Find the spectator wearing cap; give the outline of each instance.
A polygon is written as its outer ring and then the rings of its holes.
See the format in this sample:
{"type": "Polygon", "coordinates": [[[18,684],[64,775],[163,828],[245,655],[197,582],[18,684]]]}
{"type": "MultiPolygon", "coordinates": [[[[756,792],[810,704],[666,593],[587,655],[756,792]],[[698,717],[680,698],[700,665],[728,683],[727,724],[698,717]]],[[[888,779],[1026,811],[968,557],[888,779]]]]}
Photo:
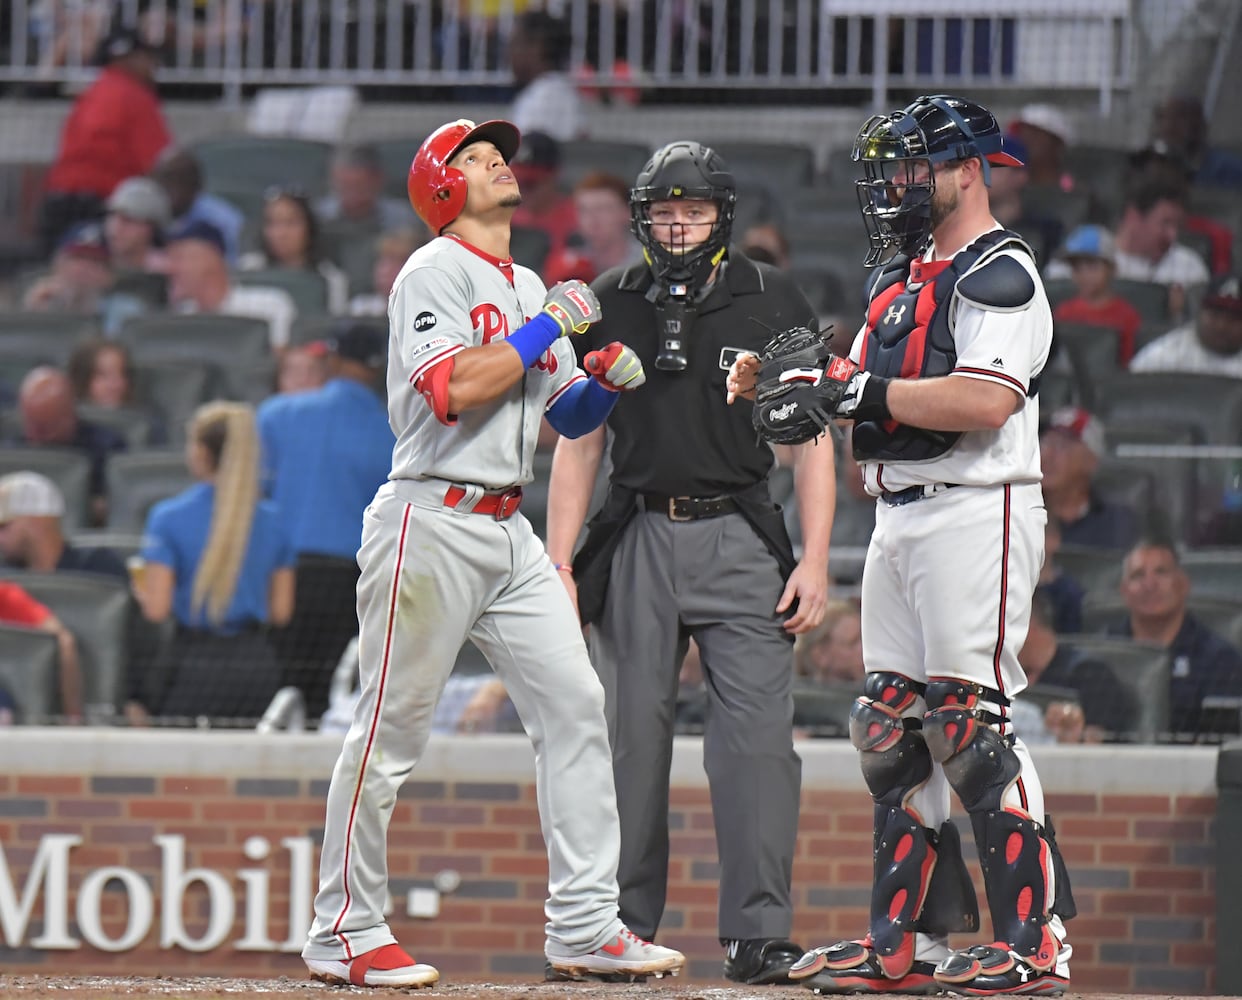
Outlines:
{"type": "Polygon", "coordinates": [[[102,300],[115,281],[102,226],[97,222],[81,222],[64,232],[57,245],[50,272],[30,286],[23,297],[23,308],[32,311],[95,314],[100,311],[102,300]]]}
{"type": "Polygon", "coordinates": [[[356,634],[355,593],[358,577],[356,554],[361,541],[363,512],[390,471],[395,437],[389,425],[386,407],[375,390],[387,364],[388,334],[384,325],[360,320],[340,320],[327,344],[329,379],[321,389],[270,397],[258,409],[258,426],[262,447],[265,491],[280,511],[297,557],[297,606],[294,618],[281,641],[286,683],[299,687],[306,698],[308,714],[317,718],[327,708],[331,674],[349,639],[356,634]]]}
{"type": "Polygon", "coordinates": [[[1123,559],[1119,593],[1129,613],[1124,621],[1110,628],[1110,632],[1165,647],[1171,655],[1170,698],[1170,732],[1193,736],[1200,733],[1203,698],[1211,696],[1236,698],[1242,695],[1242,654],[1202,622],[1187,607],[1191,585],[1176,548],[1165,539],[1145,538],[1138,540],[1123,559]]]}
{"type": "Polygon", "coordinates": [[[61,524],[65,509],[64,496],[51,480],[35,471],[21,471],[0,476],[0,552],[8,566],[41,573],[68,571],[98,573],[128,582],[126,566],[115,553],[108,549],[68,544],[61,524]]]}
{"type": "Polygon", "coordinates": [[[1113,236],[1104,226],[1086,225],[1072,230],[1059,255],[1071,266],[1076,295],[1058,305],[1053,318],[1059,323],[1082,324],[1116,331],[1118,339],[1117,362],[1122,369],[1129,364],[1134,354],[1137,336],[1143,319],[1134,307],[1115,292],[1116,255],[1113,236]]]}
{"type": "Polygon", "coordinates": [[[1040,437],[1043,495],[1049,516],[1060,520],[1063,544],[1123,550],[1133,543],[1138,534],[1138,519],[1132,509],[1103,499],[1094,489],[1092,480],[1102,458],[1106,453],[1104,428],[1100,421],[1086,410],[1078,407],[1065,407],[1054,412],[1040,437]]]}
{"type": "MultiPolygon", "coordinates": [[[[65,720],[72,723],[82,722],[83,702],[82,679],[79,654],[75,637],[50,609],[37,600],[15,580],[0,580],[0,624],[20,626],[41,630],[54,635],[58,644],[60,708],[65,720]]],[[[12,701],[7,692],[0,688],[0,708],[11,711],[12,701]]]]}
{"type": "Polygon", "coordinates": [[[560,142],[572,141],[583,135],[580,97],[572,81],[566,73],[570,53],[571,33],[565,20],[542,10],[525,11],[515,19],[509,42],[509,61],[517,89],[508,117],[523,133],[540,132],[560,142]]]}
{"type": "Polygon", "coordinates": [[[1066,152],[1075,140],[1074,130],[1066,114],[1060,109],[1050,104],[1032,103],[1024,106],[1010,125],[1010,132],[1023,142],[1028,154],[1025,159],[1031,184],[1059,189],[1067,193],[1075,189],[1075,180],[1066,168],[1066,152]]]}
{"type": "Polygon", "coordinates": [[[1130,370],[1138,372],[1173,371],[1229,376],[1242,379],[1242,276],[1236,273],[1213,279],[1206,288],[1195,320],[1167,333],[1145,346],[1132,361],[1130,370]]]}
{"type": "Polygon", "coordinates": [[[1030,155],[1026,144],[1017,136],[1010,134],[1002,137],[1003,149],[1016,162],[992,171],[989,192],[989,204],[993,217],[1005,228],[1020,233],[1034,251],[1037,264],[1041,268],[1045,266],[1062,239],[1064,227],[1061,221],[1055,217],[1028,207],[1022,197],[1030,181],[1030,174],[1027,164],[1030,155]]]}
{"type": "Polygon", "coordinates": [[[41,232],[48,254],[56,246],[64,232],[77,222],[102,217],[106,199],[127,178],[148,173],[171,140],[155,88],[154,77],[160,62],[160,51],[132,29],[118,26],[101,41],[96,61],[103,67],[96,79],[75,101],[62,131],[59,150],[47,176],[45,197],[41,210],[41,232]]]}
{"type": "Polygon", "coordinates": [[[152,272],[163,271],[165,264],[163,254],[159,247],[164,230],[171,224],[171,205],[167,194],[159,184],[147,177],[133,177],[123,181],[113,192],[106,202],[107,214],[104,225],[104,233],[112,266],[118,271],[152,272]]]}
{"type": "Polygon", "coordinates": [[[560,144],[547,134],[537,131],[526,133],[510,167],[521,191],[522,203],[513,214],[512,225],[515,229],[535,229],[546,233],[549,242],[545,259],[524,261],[517,257],[518,262],[541,272],[547,259],[564,254],[567,242],[577,229],[578,221],[574,200],[561,190],[559,175],[561,156],[560,144]]]}
{"type": "Polygon", "coordinates": [[[226,246],[220,231],[206,221],[191,221],[171,230],[167,242],[170,304],[178,311],[248,316],[264,319],[269,325],[271,349],[277,354],[288,344],[296,307],[290,295],[282,289],[260,286],[244,286],[233,283],[226,261],[226,246]]]}
{"type": "Polygon", "coordinates": [[[195,222],[206,222],[219,232],[224,242],[226,259],[231,267],[235,265],[239,256],[242,232],[245,222],[242,212],[227,200],[204,191],[201,165],[193,153],[184,149],[169,149],[160,159],[151,173],[152,178],[164,189],[169,198],[172,218],[171,228],[183,228],[195,222]]]}
{"type": "Polygon", "coordinates": [[[27,373],[19,386],[18,405],[21,425],[20,435],[12,442],[20,446],[35,447],[60,447],[76,449],[88,458],[90,465],[91,521],[97,525],[106,523],[106,466],[109,455],[126,449],[125,439],[114,430],[80,418],[76,411],[73,387],[67,373],[50,366],[39,366],[27,373]]]}

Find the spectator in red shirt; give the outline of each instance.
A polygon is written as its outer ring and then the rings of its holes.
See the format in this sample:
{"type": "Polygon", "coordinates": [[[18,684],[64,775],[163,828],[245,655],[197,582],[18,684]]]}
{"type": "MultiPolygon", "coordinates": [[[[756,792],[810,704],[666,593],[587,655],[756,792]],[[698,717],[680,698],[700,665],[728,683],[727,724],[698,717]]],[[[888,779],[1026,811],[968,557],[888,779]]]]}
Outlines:
{"type": "Polygon", "coordinates": [[[95,82],[77,99],[63,128],[59,153],[48,174],[41,223],[45,249],[49,254],[63,232],[79,221],[103,217],[105,201],[125,178],[148,173],[171,139],[153,82],[161,53],[131,28],[117,27],[101,42],[97,59],[102,68],[95,82]]]}
{"type": "Polygon", "coordinates": [[[1061,252],[1072,268],[1072,278],[1077,294],[1059,305],[1054,312],[1056,322],[1082,324],[1115,330],[1118,335],[1117,364],[1127,368],[1135,350],[1136,340],[1143,319],[1138,310],[1115,292],[1113,284],[1116,271],[1115,246],[1112,234],[1103,226],[1088,225],[1078,227],[1070,233],[1061,252]]]}
{"type": "Polygon", "coordinates": [[[0,580],[0,623],[34,628],[54,634],[58,641],[60,677],[59,675],[61,710],[67,721],[80,723],[82,719],[82,681],[78,651],[74,636],[47,607],[36,600],[16,582],[0,580]]]}
{"type": "Polygon", "coordinates": [[[587,174],[575,185],[572,196],[576,219],[576,230],[560,253],[550,255],[544,268],[544,279],[550,285],[573,277],[590,282],[612,267],[639,263],[642,259],[642,248],[632,235],[628,184],[619,177],[603,171],[594,171],[587,174]]]}
{"type": "Polygon", "coordinates": [[[538,229],[547,234],[550,243],[543,260],[522,260],[515,241],[515,259],[542,273],[545,262],[563,253],[567,242],[577,229],[578,220],[573,200],[561,190],[559,174],[561,158],[560,145],[548,135],[535,131],[523,135],[521,147],[510,166],[522,194],[522,204],[513,214],[512,225],[515,230],[538,229]]]}

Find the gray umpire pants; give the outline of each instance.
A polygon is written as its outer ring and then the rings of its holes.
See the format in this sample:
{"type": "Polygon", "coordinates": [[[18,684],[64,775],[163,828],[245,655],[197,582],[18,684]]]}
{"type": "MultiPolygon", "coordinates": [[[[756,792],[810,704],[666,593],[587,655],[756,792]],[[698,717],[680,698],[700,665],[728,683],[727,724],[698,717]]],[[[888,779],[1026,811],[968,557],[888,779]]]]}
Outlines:
{"type": "Polygon", "coordinates": [[[653,939],[664,913],[668,877],[669,843],[669,783],[679,668],[690,637],[699,645],[708,699],[705,725],[704,762],[710,788],[721,871],[718,924],[721,939],[785,938],[793,924],[790,887],[799,811],[801,761],[792,748],[792,646],[773,611],[784,586],[776,561],[740,513],[689,522],[674,522],[662,513],[637,513],[617,546],[602,618],[590,630],[591,657],[605,690],[621,829],[619,876],[621,917],[637,935],[653,939]]]}

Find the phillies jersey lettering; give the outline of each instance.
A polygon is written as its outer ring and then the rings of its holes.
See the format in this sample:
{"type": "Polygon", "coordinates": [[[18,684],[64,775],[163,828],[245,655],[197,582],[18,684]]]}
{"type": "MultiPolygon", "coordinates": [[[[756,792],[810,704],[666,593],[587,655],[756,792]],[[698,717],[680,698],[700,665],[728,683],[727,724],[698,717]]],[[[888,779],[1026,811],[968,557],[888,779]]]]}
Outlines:
{"type": "Polygon", "coordinates": [[[536,273],[519,265],[506,266],[455,239],[439,236],[414,253],[397,276],[388,306],[393,340],[387,378],[390,423],[397,438],[391,476],[393,480],[436,478],[499,489],[529,482],[533,477],[533,454],[543,414],[572,383],[585,378],[565,337],[558,340],[514,387],[492,403],[457,414],[456,424],[444,425],[436,417],[420,385],[422,377],[463,350],[503,340],[541,310],[547,291],[536,273]]]}

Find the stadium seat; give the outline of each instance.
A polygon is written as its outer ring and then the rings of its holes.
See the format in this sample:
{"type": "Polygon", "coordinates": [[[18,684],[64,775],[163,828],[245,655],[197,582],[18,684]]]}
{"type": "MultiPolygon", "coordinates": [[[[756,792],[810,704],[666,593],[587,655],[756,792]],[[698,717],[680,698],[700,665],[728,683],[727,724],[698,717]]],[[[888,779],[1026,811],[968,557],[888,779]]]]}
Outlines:
{"type": "Polygon", "coordinates": [[[38,359],[42,362],[63,366],[77,343],[85,338],[101,334],[98,320],[94,315],[0,311],[0,357],[19,356],[24,359],[38,359]]]}
{"type": "Polygon", "coordinates": [[[100,574],[64,571],[41,573],[5,571],[3,576],[20,584],[37,600],[49,607],[56,616],[74,635],[77,642],[83,681],[83,699],[85,704],[105,713],[121,710],[127,693],[128,638],[132,614],[136,613],[127,583],[100,574]]]}
{"type": "Polygon", "coordinates": [[[169,445],[184,442],[187,423],[196,408],[209,398],[215,368],[211,364],[180,360],[134,362],[133,396],[136,402],[155,410],[164,421],[164,434],[169,445]]]}
{"type": "Polygon", "coordinates": [[[212,366],[214,384],[207,391],[213,395],[243,398],[243,382],[234,376],[237,370],[271,358],[269,324],[264,320],[252,317],[228,315],[137,316],[123,326],[119,336],[130,348],[136,362],[194,362],[212,366]]]}
{"type": "Polygon", "coordinates": [[[632,142],[597,139],[581,139],[561,144],[560,180],[563,187],[569,191],[586,174],[596,171],[601,171],[617,176],[629,186],[634,184],[638,174],[650,159],[652,148],[646,145],[632,142]]]}
{"type": "Polygon", "coordinates": [[[67,537],[68,544],[75,547],[109,550],[123,562],[136,555],[141,551],[143,539],[141,533],[130,533],[116,532],[105,529],[91,529],[76,532],[67,537]]]}
{"type": "Polygon", "coordinates": [[[1064,279],[1053,279],[1044,281],[1045,291],[1051,307],[1055,310],[1061,303],[1076,296],[1077,290],[1073,283],[1072,279],[1066,278],[1064,279]]]}
{"type": "Polygon", "coordinates": [[[106,427],[121,435],[130,449],[145,448],[150,442],[152,430],[150,416],[140,409],[104,407],[85,404],[80,404],[76,407],[79,418],[93,424],[106,427]]]}
{"type": "Polygon", "coordinates": [[[1120,371],[1118,360],[1119,332],[1113,328],[1076,323],[1056,323],[1054,327],[1054,337],[1061,351],[1065,352],[1080,381],[1091,384],[1103,378],[1115,375],[1120,371]]]}
{"type": "Polygon", "coordinates": [[[329,143],[297,138],[241,135],[201,140],[190,148],[202,167],[205,189],[209,191],[249,191],[262,192],[271,187],[290,187],[299,188],[314,198],[328,191],[329,169],[333,148],[329,143]]]}
{"type": "Polygon", "coordinates": [[[372,143],[381,161],[385,180],[384,194],[389,197],[403,201],[408,198],[407,182],[411,163],[421,143],[421,138],[404,137],[379,140],[372,143]]]}
{"type": "Polygon", "coordinates": [[[65,500],[66,511],[62,523],[68,533],[90,523],[90,461],[84,453],[75,449],[52,447],[44,448],[0,447],[0,475],[20,471],[33,471],[45,475],[57,485],[65,500]]]}
{"type": "Polygon", "coordinates": [[[1022,191],[1021,198],[1024,216],[1030,218],[1054,218],[1061,222],[1066,232],[1086,222],[1091,208],[1090,192],[1081,190],[1067,192],[1055,185],[1028,184],[1022,191]]]}
{"type": "Polygon", "coordinates": [[[365,228],[339,223],[327,223],[323,232],[323,246],[330,257],[344,272],[348,279],[350,295],[369,294],[373,287],[373,271],[376,254],[376,242],[380,234],[372,228],[365,228]]]}
{"type": "Polygon", "coordinates": [[[1170,426],[1194,429],[1200,444],[1242,444],[1242,380],[1228,377],[1168,372],[1164,373],[1128,373],[1101,380],[1097,397],[1097,413],[1108,427],[1133,422],[1163,422],[1170,426]]]}
{"type": "Polygon", "coordinates": [[[1077,634],[1062,641],[1065,646],[1108,664],[1119,684],[1131,695],[1137,711],[1130,737],[1138,742],[1149,743],[1168,733],[1169,713],[1170,659],[1164,647],[1122,637],[1077,634]]]}
{"type": "Polygon", "coordinates": [[[275,287],[287,292],[294,301],[299,315],[314,315],[327,313],[327,287],[324,278],[314,271],[283,268],[271,268],[251,271],[240,271],[234,276],[237,283],[244,286],[275,287]]]}
{"type": "Polygon", "coordinates": [[[54,720],[59,711],[59,653],[57,638],[44,630],[0,624],[0,686],[10,694],[15,704],[15,722],[22,724],[45,724],[54,720]]]}
{"type": "Polygon", "coordinates": [[[795,727],[808,730],[810,735],[816,737],[843,738],[848,736],[850,713],[861,690],[861,678],[857,690],[844,686],[823,686],[801,683],[795,686],[793,693],[794,710],[793,723],[795,727]]]}
{"type": "Polygon", "coordinates": [[[112,532],[142,533],[150,506],[158,501],[172,496],[191,485],[193,480],[187,468],[185,454],[181,449],[153,449],[142,451],[119,453],[110,459],[107,471],[109,506],[107,527],[112,532]]]}
{"type": "Polygon", "coordinates": [[[815,155],[813,150],[805,145],[794,143],[764,142],[708,141],[708,145],[720,154],[737,180],[759,183],[784,196],[799,189],[811,186],[815,176],[815,155]]]}
{"type": "Polygon", "coordinates": [[[1227,548],[1203,549],[1183,553],[1181,558],[1182,566],[1192,581],[1192,592],[1198,596],[1242,599],[1242,548],[1227,548]]]}
{"type": "Polygon", "coordinates": [[[1153,282],[1132,279],[1116,278],[1114,282],[1114,289],[1117,295],[1131,304],[1140,313],[1145,328],[1157,328],[1168,329],[1172,322],[1169,315],[1169,290],[1167,285],[1153,282]]]}
{"type": "Polygon", "coordinates": [[[1087,592],[1116,595],[1121,576],[1121,565],[1124,557],[1123,553],[1090,546],[1061,545],[1053,561],[1063,572],[1080,583],[1087,592]]]}

